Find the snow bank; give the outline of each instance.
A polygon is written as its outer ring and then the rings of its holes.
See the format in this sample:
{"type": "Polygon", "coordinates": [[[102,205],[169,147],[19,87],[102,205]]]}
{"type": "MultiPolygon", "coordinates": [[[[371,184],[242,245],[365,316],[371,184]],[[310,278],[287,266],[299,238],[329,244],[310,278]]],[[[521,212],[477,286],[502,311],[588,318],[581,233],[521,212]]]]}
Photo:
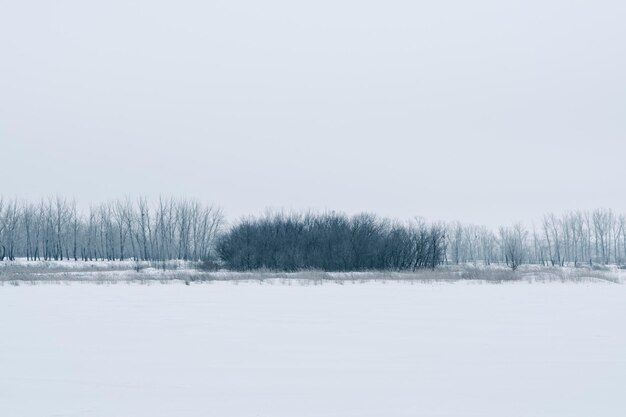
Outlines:
{"type": "Polygon", "coordinates": [[[97,282],[144,281],[148,280],[159,281],[175,280],[190,281],[235,280],[270,280],[274,279],[352,281],[387,280],[434,281],[478,280],[494,282],[507,281],[555,281],[568,282],[607,281],[617,283],[626,283],[626,271],[614,266],[549,267],[536,265],[523,265],[515,272],[503,265],[494,264],[490,265],[470,264],[441,266],[434,270],[424,270],[396,272],[387,271],[343,272],[326,272],[313,270],[290,273],[263,271],[237,272],[224,270],[213,272],[199,271],[193,262],[173,260],[164,263],[151,261],[30,261],[23,259],[0,262],[0,282],[25,281],[90,281],[97,282]]]}

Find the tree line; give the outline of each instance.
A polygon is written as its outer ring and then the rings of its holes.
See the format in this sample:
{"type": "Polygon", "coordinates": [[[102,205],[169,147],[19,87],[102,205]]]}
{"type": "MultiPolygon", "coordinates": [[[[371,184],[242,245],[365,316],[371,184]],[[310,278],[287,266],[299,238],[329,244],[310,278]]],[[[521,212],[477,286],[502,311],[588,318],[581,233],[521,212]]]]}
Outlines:
{"type": "Polygon", "coordinates": [[[178,259],[185,260],[195,260],[206,259],[213,255],[216,239],[224,222],[222,212],[216,207],[189,200],[180,200],[161,198],[154,204],[150,204],[145,198],[117,200],[91,206],[85,214],[79,211],[75,202],[59,197],[54,197],[31,204],[15,200],[9,201],[0,198],[0,260],[13,260],[17,257],[24,257],[28,260],[124,260],[128,259],[154,261],[178,259]]]}
{"type": "Polygon", "coordinates": [[[419,218],[405,223],[365,213],[352,216],[340,213],[270,213],[257,217],[246,217],[227,228],[221,209],[192,200],[164,198],[151,202],[144,198],[114,200],[90,206],[88,210],[79,210],[75,202],[57,196],[33,203],[0,198],[0,261],[21,258],[32,260],[123,260],[164,261],[168,260],[205,261],[234,270],[250,270],[262,268],[290,271],[312,268],[330,271],[371,270],[410,270],[435,267],[442,264],[483,263],[505,264],[514,269],[523,264],[533,264],[557,266],[588,264],[626,264],[626,217],[607,209],[570,212],[560,216],[549,214],[530,228],[520,223],[495,230],[482,226],[453,223],[429,223],[419,218]]]}
{"type": "Polygon", "coordinates": [[[529,228],[520,223],[507,227],[502,227],[496,232],[484,227],[456,223],[448,226],[447,260],[452,263],[483,262],[487,264],[494,263],[506,263],[514,269],[522,263],[555,266],[594,264],[626,264],[626,216],[607,209],[597,209],[592,211],[573,211],[562,215],[546,214],[538,225],[534,224],[529,228]]]}

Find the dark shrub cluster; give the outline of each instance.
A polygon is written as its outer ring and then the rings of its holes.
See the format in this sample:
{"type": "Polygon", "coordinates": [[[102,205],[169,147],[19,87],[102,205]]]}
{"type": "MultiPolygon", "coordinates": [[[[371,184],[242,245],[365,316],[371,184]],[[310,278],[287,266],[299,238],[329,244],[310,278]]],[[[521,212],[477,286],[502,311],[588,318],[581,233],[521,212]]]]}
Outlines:
{"type": "Polygon", "coordinates": [[[417,222],[413,224],[400,224],[369,214],[350,216],[334,213],[319,214],[295,214],[273,213],[257,218],[252,217],[242,220],[221,237],[217,245],[217,252],[227,268],[235,270],[251,270],[263,268],[274,270],[294,271],[305,269],[320,269],[326,271],[390,270],[413,270],[426,267],[433,268],[443,261],[445,250],[445,227],[417,222]]]}

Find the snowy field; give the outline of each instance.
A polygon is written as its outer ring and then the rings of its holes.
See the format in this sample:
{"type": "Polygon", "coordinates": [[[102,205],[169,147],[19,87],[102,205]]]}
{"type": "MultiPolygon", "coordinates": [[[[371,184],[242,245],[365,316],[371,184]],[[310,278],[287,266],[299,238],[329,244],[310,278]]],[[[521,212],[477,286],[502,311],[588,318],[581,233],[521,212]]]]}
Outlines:
{"type": "Polygon", "coordinates": [[[553,417],[626,416],[626,286],[609,282],[549,283],[512,282],[499,284],[464,281],[450,283],[370,282],[269,281],[261,282],[150,283],[89,284],[83,283],[0,285],[0,416],[134,417],[209,416],[315,417],[410,416],[553,417]]]}

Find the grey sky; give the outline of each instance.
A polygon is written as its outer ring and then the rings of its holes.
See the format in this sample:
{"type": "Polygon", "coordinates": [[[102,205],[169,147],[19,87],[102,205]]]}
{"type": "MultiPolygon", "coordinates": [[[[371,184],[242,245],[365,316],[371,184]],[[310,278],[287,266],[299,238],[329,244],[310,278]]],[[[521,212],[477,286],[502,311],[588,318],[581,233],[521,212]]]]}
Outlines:
{"type": "Polygon", "coordinates": [[[335,1],[106,1],[0,1],[0,154],[1,194],[32,199],[58,192],[85,202],[127,195],[172,195],[194,197],[221,205],[231,218],[273,207],[372,211],[405,219],[414,216],[488,224],[535,219],[545,212],[608,206],[626,213],[626,24],[625,1],[335,1]]]}

